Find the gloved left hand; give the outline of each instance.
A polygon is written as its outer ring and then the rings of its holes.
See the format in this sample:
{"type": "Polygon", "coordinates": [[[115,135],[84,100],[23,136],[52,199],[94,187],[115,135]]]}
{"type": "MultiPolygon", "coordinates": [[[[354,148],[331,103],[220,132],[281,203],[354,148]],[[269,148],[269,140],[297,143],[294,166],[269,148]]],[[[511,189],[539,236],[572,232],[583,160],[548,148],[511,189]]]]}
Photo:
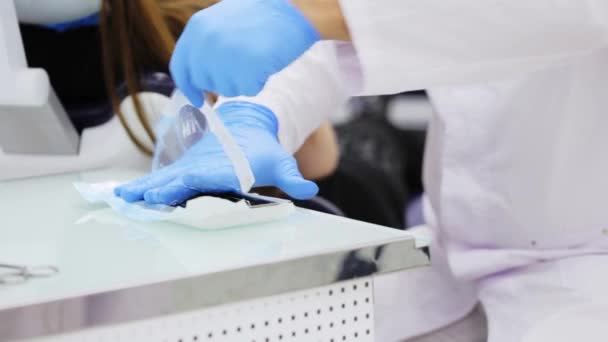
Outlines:
{"type": "MultiPolygon", "coordinates": [[[[115,189],[115,194],[130,202],[144,200],[149,204],[177,205],[201,193],[240,192],[240,185],[231,162],[215,135],[210,132],[194,145],[176,162],[135,181],[115,189]]],[[[255,186],[276,186],[292,197],[298,199],[310,199],[319,191],[316,184],[304,179],[298,169],[296,160],[283,149],[277,138],[278,125],[276,117],[268,108],[246,102],[229,102],[219,107],[217,111],[220,118],[246,156],[255,177],[255,186]]]]}
{"type": "Polygon", "coordinates": [[[203,93],[213,93],[229,97],[257,95],[263,88],[269,77],[285,68],[300,56],[321,38],[314,26],[289,0],[223,0],[217,4],[200,11],[190,19],[177,43],[170,65],[171,73],[179,88],[197,108],[203,105],[203,93]]]}

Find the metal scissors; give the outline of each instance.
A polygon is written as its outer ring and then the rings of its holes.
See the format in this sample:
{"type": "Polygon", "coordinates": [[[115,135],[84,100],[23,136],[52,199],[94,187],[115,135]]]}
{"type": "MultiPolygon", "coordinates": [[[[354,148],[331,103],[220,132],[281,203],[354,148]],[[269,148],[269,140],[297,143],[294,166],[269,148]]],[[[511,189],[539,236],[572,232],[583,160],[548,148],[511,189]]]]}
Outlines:
{"type": "Polygon", "coordinates": [[[33,278],[44,278],[53,276],[59,273],[59,269],[57,267],[48,265],[28,266],[5,264],[0,263],[0,285],[16,285],[24,283],[33,278]]]}

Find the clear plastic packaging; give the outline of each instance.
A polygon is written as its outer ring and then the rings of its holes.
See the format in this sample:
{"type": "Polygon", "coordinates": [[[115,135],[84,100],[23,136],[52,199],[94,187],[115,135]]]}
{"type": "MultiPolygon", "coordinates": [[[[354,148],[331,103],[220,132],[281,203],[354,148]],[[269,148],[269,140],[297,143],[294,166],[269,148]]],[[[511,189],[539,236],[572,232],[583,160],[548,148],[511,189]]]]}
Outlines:
{"type": "Polygon", "coordinates": [[[163,116],[156,128],[157,136],[157,143],[153,163],[153,170],[157,170],[170,165],[177,160],[192,146],[202,139],[209,131],[209,126],[206,118],[199,110],[190,105],[184,105],[175,116],[163,116]]]}
{"type": "Polygon", "coordinates": [[[213,109],[206,102],[200,110],[192,106],[184,95],[180,91],[175,91],[170,102],[163,111],[163,115],[156,127],[157,139],[157,145],[153,161],[153,170],[157,170],[170,165],[181,157],[188,149],[199,141],[207,134],[215,134],[233,165],[240,183],[241,192],[246,193],[251,189],[255,181],[251,168],[245,156],[213,109]]]}

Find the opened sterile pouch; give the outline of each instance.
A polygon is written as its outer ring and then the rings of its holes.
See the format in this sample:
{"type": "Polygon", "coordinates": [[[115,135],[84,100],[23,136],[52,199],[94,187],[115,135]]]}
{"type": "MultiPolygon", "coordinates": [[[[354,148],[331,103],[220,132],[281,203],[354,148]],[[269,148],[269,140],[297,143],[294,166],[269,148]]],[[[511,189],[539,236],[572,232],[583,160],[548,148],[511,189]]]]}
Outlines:
{"type": "MultiPolygon", "coordinates": [[[[132,220],[143,222],[168,221],[200,229],[216,229],[276,220],[287,216],[294,211],[294,205],[289,201],[253,195],[239,195],[252,198],[257,202],[263,202],[268,204],[251,206],[246,198],[238,201],[210,196],[202,196],[188,201],[186,207],[174,207],[160,204],[150,205],[143,202],[129,203],[114,194],[114,189],[123,183],[114,180],[93,184],[85,183],[75,183],[74,185],[81,195],[90,203],[107,205],[116,213],[132,220]]],[[[191,147],[211,132],[217,137],[224,151],[232,163],[239,182],[242,194],[246,194],[252,187],[255,180],[247,159],[212,108],[207,103],[200,109],[193,107],[181,92],[176,89],[169,103],[163,110],[163,116],[155,128],[159,138],[155,152],[152,169],[157,170],[170,165],[179,159],[191,147]]]]}
{"type": "Polygon", "coordinates": [[[253,195],[249,196],[270,201],[272,204],[254,207],[250,206],[245,199],[237,202],[217,197],[203,196],[188,201],[186,207],[173,207],[159,204],[149,205],[144,202],[129,203],[114,194],[113,189],[122,183],[113,181],[98,183],[74,183],[76,190],[82,195],[84,199],[93,204],[101,204],[109,207],[117,214],[138,222],[158,222],[165,221],[205,230],[225,228],[272,221],[287,217],[296,209],[290,201],[253,195]]]}
{"type": "Polygon", "coordinates": [[[169,103],[163,110],[161,119],[155,128],[158,139],[153,161],[152,170],[154,171],[170,165],[181,157],[190,148],[198,142],[207,134],[211,132],[215,135],[232,164],[240,184],[241,192],[246,193],[250,191],[255,182],[254,176],[246,157],[225,127],[215,111],[207,100],[201,109],[193,107],[188,100],[180,91],[176,90],[173,94],[169,103]]]}

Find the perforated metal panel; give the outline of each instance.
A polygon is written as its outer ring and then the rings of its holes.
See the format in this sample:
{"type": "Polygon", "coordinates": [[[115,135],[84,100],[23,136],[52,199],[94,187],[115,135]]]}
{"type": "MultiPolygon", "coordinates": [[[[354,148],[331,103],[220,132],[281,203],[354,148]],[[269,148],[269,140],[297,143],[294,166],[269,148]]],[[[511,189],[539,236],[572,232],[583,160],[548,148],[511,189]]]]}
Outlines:
{"type": "Polygon", "coordinates": [[[255,342],[311,341],[330,342],[350,341],[369,342],[374,340],[373,284],[370,277],[325,287],[266,298],[226,305],[193,312],[79,332],[73,334],[37,339],[36,342],[57,342],[61,341],[96,342],[122,341],[137,342],[255,342]]]}

